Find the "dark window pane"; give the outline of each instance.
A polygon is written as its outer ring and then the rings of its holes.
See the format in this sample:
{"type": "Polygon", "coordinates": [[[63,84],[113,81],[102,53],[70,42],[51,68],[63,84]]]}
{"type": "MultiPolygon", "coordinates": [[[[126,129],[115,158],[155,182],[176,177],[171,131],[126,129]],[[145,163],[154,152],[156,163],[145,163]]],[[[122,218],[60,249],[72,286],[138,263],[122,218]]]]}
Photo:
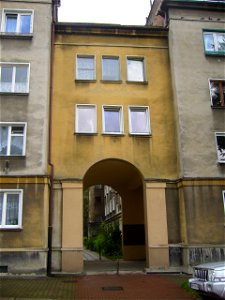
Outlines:
{"type": "Polygon", "coordinates": [[[6,14],[6,21],[5,32],[10,33],[14,33],[16,32],[17,20],[17,14],[6,14]]]}
{"type": "Polygon", "coordinates": [[[18,221],[19,207],[19,195],[17,194],[8,194],[7,197],[6,217],[6,225],[18,225],[18,221]]]}

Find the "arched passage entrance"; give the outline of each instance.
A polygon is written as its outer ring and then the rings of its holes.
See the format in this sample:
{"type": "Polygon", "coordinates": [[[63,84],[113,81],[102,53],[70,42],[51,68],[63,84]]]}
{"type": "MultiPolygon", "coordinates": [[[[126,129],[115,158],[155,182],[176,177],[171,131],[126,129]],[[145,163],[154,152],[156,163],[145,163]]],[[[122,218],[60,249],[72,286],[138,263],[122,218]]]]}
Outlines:
{"type": "Polygon", "coordinates": [[[123,257],[127,260],[145,260],[145,231],[144,212],[143,189],[143,178],[139,171],[131,164],[125,161],[116,159],[108,159],[98,162],[89,168],[84,177],[83,184],[85,189],[93,185],[101,184],[110,186],[118,192],[122,198],[122,216],[123,224],[122,228],[123,236],[123,257]]]}
{"type": "Polygon", "coordinates": [[[76,179],[72,179],[62,182],[63,199],[62,208],[62,232],[61,267],[62,271],[67,272],[83,272],[83,191],[89,187],[97,184],[108,185],[117,190],[123,200],[123,250],[124,258],[129,260],[146,259],[146,267],[153,271],[158,270],[162,271],[168,269],[169,265],[169,254],[166,205],[166,184],[162,182],[145,179],[136,167],[127,161],[116,159],[105,159],[94,164],[86,171],[82,180],[76,179]]]}

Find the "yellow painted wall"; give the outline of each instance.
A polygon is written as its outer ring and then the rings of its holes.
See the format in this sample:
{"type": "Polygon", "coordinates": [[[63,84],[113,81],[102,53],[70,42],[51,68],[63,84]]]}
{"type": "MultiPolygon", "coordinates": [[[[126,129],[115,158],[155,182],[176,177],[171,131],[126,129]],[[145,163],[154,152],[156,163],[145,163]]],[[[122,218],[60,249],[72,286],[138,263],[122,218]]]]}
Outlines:
{"type": "Polygon", "coordinates": [[[76,34],[56,34],[55,45],[53,79],[53,103],[52,160],[55,167],[55,178],[83,178],[90,166],[103,159],[112,158],[118,158],[128,161],[139,169],[145,178],[176,178],[177,172],[176,147],[172,97],[167,40],[167,32],[155,34],[150,31],[144,36],[133,35],[133,30],[127,28],[127,37],[116,35],[116,30],[112,31],[110,35],[101,35],[101,29],[98,28],[99,35],[88,34],[84,35],[76,34]],[[151,129],[152,137],[140,137],[130,136],[128,132],[128,105],[146,105],[150,107],[151,129]],[[98,134],[91,136],[75,135],[75,104],[97,104],[98,134]],[[102,135],[102,114],[101,109],[103,104],[114,105],[123,105],[124,121],[124,136],[119,136],[102,135]],[[75,62],[76,54],[88,54],[96,56],[97,80],[91,83],[75,81],[75,62]],[[126,83],[126,55],[144,56],[146,63],[146,69],[148,84],[132,83],[126,83]],[[101,83],[101,55],[115,55],[120,57],[121,69],[121,83],[101,83]]]}

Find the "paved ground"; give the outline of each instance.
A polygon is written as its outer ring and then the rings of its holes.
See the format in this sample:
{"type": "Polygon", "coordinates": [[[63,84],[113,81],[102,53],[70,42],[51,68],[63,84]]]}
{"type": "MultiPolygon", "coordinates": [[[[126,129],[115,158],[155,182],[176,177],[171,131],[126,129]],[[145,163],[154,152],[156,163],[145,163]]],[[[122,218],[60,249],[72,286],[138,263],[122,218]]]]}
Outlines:
{"type": "Polygon", "coordinates": [[[194,299],[190,294],[180,287],[181,282],[187,280],[187,277],[182,275],[161,275],[128,274],[124,275],[93,275],[57,277],[47,277],[39,278],[35,277],[25,278],[21,277],[13,278],[0,278],[0,300],[26,300],[30,299],[49,300],[54,300],[58,299],[65,300],[112,300],[110,299],[119,300],[189,300],[194,299]]]}
{"type": "Polygon", "coordinates": [[[193,296],[180,287],[182,283],[189,278],[184,275],[146,275],[144,272],[144,262],[132,262],[120,261],[119,275],[117,271],[117,263],[104,258],[100,262],[97,254],[89,251],[85,251],[84,259],[85,269],[84,275],[68,276],[38,277],[34,276],[28,277],[16,276],[18,277],[0,277],[0,300],[26,300],[30,299],[49,300],[113,300],[187,300],[194,299],[193,296]]]}
{"type": "Polygon", "coordinates": [[[110,300],[112,299],[123,300],[184,300],[195,299],[177,284],[169,279],[159,275],[149,275],[135,274],[133,275],[102,275],[84,276],[77,279],[75,293],[76,299],[83,300],[93,299],[104,300],[110,300]]]}

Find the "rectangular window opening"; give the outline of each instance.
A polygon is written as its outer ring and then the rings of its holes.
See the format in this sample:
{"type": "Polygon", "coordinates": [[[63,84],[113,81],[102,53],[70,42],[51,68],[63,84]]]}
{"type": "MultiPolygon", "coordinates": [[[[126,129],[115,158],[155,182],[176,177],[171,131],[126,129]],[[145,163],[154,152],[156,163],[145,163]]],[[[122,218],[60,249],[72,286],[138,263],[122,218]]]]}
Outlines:
{"type": "Polygon", "coordinates": [[[118,106],[103,106],[103,132],[109,134],[123,134],[123,120],[122,107],[118,106]]]}
{"type": "Polygon", "coordinates": [[[79,104],[77,105],[76,106],[76,120],[75,129],[76,133],[92,134],[96,133],[97,130],[96,107],[95,105],[83,105],[79,104]]]}
{"type": "Polygon", "coordinates": [[[225,55],[225,31],[221,30],[222,31],[217,30],[213,31],[209,30],[204,29],[206,30],[203,30],[204,48],[207,55],[225,55]]]}
{"type": "Polygon", "coordinates": [[[103,56],[102,59],[102,80],[111,81],[119,81],[120,79],[120,70],[119,57],[111,57],[103,56]]]}
{"type": "Polygon", "coordinates": [[[133,82],[145,82],[146,80],[145,71],[144,58],[138,57],[127,57],[127,80],[133,82]]]}
{"type": "Polygon", "coordinates": [[[6,64],[1,62],[0,67],[0,93],[10,93],[23,94],[27,94],[29,91],[29,75],[30,65],[28,64],[16,64],[10,63],[6,64]]]}
{"type": "Polygon", "coordinates": [[[21,228],[22,222],[22,197],[23,191],[21,190],[0,190],[0,228],[7,228],[12,229],[17,228],[21,228]]]}
{"type": "Polygon", "coordinates": [[[2,20],[2,27],[1,31],[5,34],[9,34],[9,35],[13,34],[22,35],[28,35],[32,34],[33,30],[33,11],[31,10],[15,10],[3,9],[2,20]]]}
{"type": "Polygon", "coordinates": [[[130,134],[143,135],[149,135],[150,133],[150,122],[149,107],[134,107],[130,106],[129,109],[129,130],[130,134]]]}
{"type": "Polygon", "coordinates": [[[221,132],[223,133],[216,133],[216,140],[217,152],[218,162],[221,163],[225,163],[225,132],[221,132]]]}
{"type": "Polygon", "coordinates": [[[95,62],[95,57],[92,55],[77,55],[76,62],[76,79],[79,80],[94,80],[96,79],[95,62]]]}
{"type": "Polygon", "coordinates": [[[16,124],[0,123],[0,156],[24,156],[25,154],[26,130],[26,124],[24,123],[20,124],[16,124]]]}
{"type": "Polygon", "coordinates": [[[210,95],[211,99],[211,103],[212,107],[221,107],[225,108],[225,79],[223,80],[210,79],[209,81],[210,95]]]}

